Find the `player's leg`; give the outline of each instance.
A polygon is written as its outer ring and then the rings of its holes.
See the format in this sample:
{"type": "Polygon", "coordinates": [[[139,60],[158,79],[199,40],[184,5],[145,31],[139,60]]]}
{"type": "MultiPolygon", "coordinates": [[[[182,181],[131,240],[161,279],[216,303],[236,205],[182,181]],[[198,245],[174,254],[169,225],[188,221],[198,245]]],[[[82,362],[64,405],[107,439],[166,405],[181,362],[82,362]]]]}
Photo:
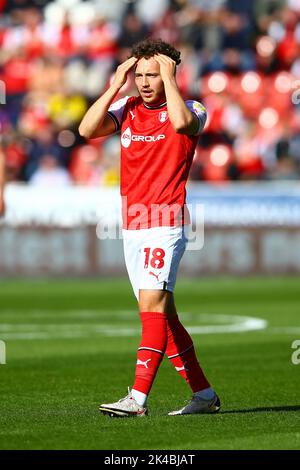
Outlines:
{"type": "MultiPolygon", "coordinates": [[[[140,246],[142,231],[123,230],[123,241],[125,262],[128,274],[135,296],[138,301],[139,289],[139,283],[140,275],[139,271],[140,263],[140,246]]],[[[143,406],[136,402],[132,395],[132,392],[129,387],[127,396],[116,402],[102,404],[99,409],[104,414],[106,414],[112,417],[127,417],[131,416],[136,417],[142,417],[147,415],[147,407],[143,406]]]]}
{"type": "Polygon", "coordinates": [[[171,292],[167,306],[167,332],[168,338],[166,350],[166,355],[175,368],[184,379],[190,387],[193,393],[202,391],[210,387],[210,385],[197,359],[196,354],[191,336],[181,322],[178,315],[174,300],[174,294],[171,292]]]}
{"type": "Polygon", "coordinates": [[[139,347],[134,384],[132,390],[132,395],[140,405],[145,405],[157,372],[161,362],[163,349],[175,368],[185,380],[192,390],[193,394],[191,401],[183,408],[169,415],[204,413],[214,413],[220,409],[220,400],[206,378],[198,362],[191,337],[180,321],[175,306],[173,293],[168,291],[150,290],[139,290],[139,303],[140,311],[149,313],[141,313],[143,329],[142,339],[139,347]],[[164,316],[157,322],[156,318],[160,314],[164,316]],[[167,327],[165,332],[165,317],[167,321],[167,327]],[[152,312],[156,312],[152,317],[152,312]]]}
{"type": "Polygon", "coordinates": [[[175,368],[184,379],[190,387],[193,393],[201,391],[210,388],[210,385],[203,372],[198,362],[195,351],[192,339],[190,335],[181,322],[177,313],[174,301],[174,297],[172,293],[169,300],[167,314],[168,315],[167,330],[168,338],[166,350],[166,355],[175,368]]]}
{"type": "Polygon", "coordinates": [[[170,301],[170,292],[163,290],[164,285],[164,281],[168,276],[168,267],[166,268],[166,263],[170,263],[171,257],[168,252],[167,259],[162,254],[169,251],[169,231],[162,228],[151,230],[133,231],[124,233],[124,248],[125,258],[128,274],[135,294],[139,303],[139,309],[142,326],[142,335],[137,354],[137,360],[135,372],[135,378],[132,390],[132,395],[139,405],[144,407],[146,402],[158,369],[165,352],[167,341],[167,316],[165,312],[170,301]],[[151,289],[153,283],[159,282],[159,275],[163,275],[158,289],[151,289]],[[139,289],[139,286],[145,286],[150,288],[146,290],[139,289]],[[154,240],[160,240],[157,246],[153,246],[154,240]],[[156,262],[154,265],[153,258],[156,262]],[[146,278],[144,278],[146,272],[146,278]]]}
{"type": "Polygon", "coordinates": [[[172,285],[174,284],[177,270],[173,267],[178,265],[185,248],[185,238],[181,227],[159,227],[150,229],[146,232],[141,249],[141,259],[139,289],[139,308],[142,327],[142,337],[138,350],[134,384],[132,390],[133,396],[141,405],[145,404],[166,349],[167,343],[167,312],[171,297],[172,285]]]}
{"type": "MultiPolygon", "coordinates": [[[[147,398],[149,394],[157,372],[161,362],[164,356],[167,342],[167,306],[170,301],[171,293],[163,290],[149,290],[139,290],[139,303],[140,315],[142,326],[142,335],[137,354],[137,359],[135,371],[135,378],[133,386],[126,397],[118,402],[101,405],[100,410],[104,413],[114,416],[145,416],[147,413],[147,398]]],[[[134,277],[130,276],[131,280],[134,277]]]]}
{"type": "Polygon", "coordinates": [[[143,289],[139,291],[139,303],[140,317],[142,325],[142,335],[137,354],[137,359],[135,371],[135,378],[132,390],[132,395],[140,405],[144,406],[151,389],[159,367],[164,356],[167,343],[167,307],[171,293],[166,291],[160,290],[143,289]]]}
{"type": "Polygon", "coordinates": [[[167,340],[167,317],[165,311],[170,293],[163,289],[167,284],[173,253],[173,247],[181,233],[180,229],[159,227],[154,229],[133,231],[123,229],[124,252],[127,271],[136,297],[139,302],[139,308],[142,327],[142,336],[137,355],[134,384],[132,389],[125,398],[118,402],[101,405],[100,410],[112,416],[144,416],[147,412],[146,401],[161,361],[164,357],[167,340]],[[144,295],[141,286],[147,289],[144,295]]]}

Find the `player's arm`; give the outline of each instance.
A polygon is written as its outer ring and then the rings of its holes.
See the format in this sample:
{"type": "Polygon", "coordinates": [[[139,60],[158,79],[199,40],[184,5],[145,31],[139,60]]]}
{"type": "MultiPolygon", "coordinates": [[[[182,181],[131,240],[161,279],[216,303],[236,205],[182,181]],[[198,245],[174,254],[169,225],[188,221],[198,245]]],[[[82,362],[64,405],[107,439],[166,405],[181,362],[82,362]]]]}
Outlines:
{"type": "Polygon", "coordinates": [[[80,135],[86,138],[90,139],[109,135],[115,132],[115,124],[113,119],[107,112],[109,107],[121,88],[126,82],[129,70],[133,67],[137,60],[135,57],[132,57],[119,65],[117,69],[112,83],[108,90],[88,109],[81,122],[79,128],[80,135]]]}
{"type": "Polygon", "coordinates": [[[165,55],[161,54],[156,54],[155,57],[160,66],[160,73],[162,80],[163,80],[167,103],[168,113],[169,118],[173,127],[176,132],[182,134],[193,135],[197,133],[199,128],[199,119],[196,114],[189,110],[179,92],[175,77],[176,63],[172,59],[165,55]]]}
{"type": "Polygon", "coordinates": [[[4,194],[5,176],[5,164],[4,155],[1,148],[0,149],[0,218],[4,213],[5,208],[4,201],[4,194]]]}

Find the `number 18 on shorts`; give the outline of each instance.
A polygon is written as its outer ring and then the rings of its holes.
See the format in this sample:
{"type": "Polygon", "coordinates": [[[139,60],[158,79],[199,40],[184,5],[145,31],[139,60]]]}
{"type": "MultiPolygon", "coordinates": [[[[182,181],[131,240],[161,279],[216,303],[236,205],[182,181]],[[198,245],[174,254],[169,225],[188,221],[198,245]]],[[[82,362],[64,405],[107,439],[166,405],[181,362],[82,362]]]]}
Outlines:
{"type": "Polygon", "coordinates": [[[123,230],[124,253],[127,271],[137,300],[140,289],[149,289],[166,290],[173,292],[175,286],[177,273],[179,264],[186,247],[187,241],[184,231],[184,226],[176,227],[161,226],[147,229],[135,230],[123,230]]]}

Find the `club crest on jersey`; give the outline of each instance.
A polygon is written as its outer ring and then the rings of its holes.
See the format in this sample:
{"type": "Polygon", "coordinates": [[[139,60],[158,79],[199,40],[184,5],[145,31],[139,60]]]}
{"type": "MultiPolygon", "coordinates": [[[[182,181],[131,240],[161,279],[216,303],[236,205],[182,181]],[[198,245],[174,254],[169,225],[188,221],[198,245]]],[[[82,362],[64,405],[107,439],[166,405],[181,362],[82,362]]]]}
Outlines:
{"type": "Polygon", "coordinates": [[[159,120],[162,124],[164,122],[168,119],[168,115],[167,111],[161,111],[158,116],[159,120]]]}

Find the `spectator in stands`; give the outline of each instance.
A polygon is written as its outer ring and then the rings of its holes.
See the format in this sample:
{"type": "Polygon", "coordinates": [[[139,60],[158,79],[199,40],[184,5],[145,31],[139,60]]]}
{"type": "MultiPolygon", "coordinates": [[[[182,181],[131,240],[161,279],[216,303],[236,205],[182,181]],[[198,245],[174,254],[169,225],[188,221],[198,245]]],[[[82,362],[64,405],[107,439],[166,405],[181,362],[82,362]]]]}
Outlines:
{"type": "Polygon", "coordinates": [[[57,159],[52,154],[47,154],[42,156],[40,160],[39,165],[37,169],[28,182],[33,186],[46,187],[65,187],[71,185],[71,179],[67,170],[59,166],[57,159]]]}
{"type": "Polygon", "coordinates": [[[38,134],[28,142],[28,149],[27,149],[29,158],[28,159],[25,168],[25,176],[26,180],[31,180],[33,174],[37,171],[40,166],[40,163],[44,155],[52,155],[61,166],[65,165],[64,164],[64,150],[60,147],[58,143],[54,137],[54,131],[53,127],[43,126],[45,127],[40,128],[38,134]]]}
{"type": "MultiPolygon", "coordinates": [[[[4,137],[3,148],[9,180],[29,180],[39,167],[43,154],[54,155],[60,167],[66,168],[80,184],[103,184],[117,182],[118,158],[113,157],[109,169],[103,141],[96,152],[77,135],[73,144],[66,148],[59,144],[59,133],[67,129],[73,132],[89,104],[107,87],[116,63],[124,61],[132,44],[148,36],[161,37],[168,42],[176,43],[185,58],[178,71],[177,79],[183,97],[204,101],[208,111],[208,119],[191,172],[191,178],[213,180],[217,178],[232,179],[294,178],[299,174],[300,160],[299,153],[300,129],[298,108],[291,101],[291,86],[300,76],[299,46],[300,42],[300,9],[298,0],[141,0],[104,2],[100,0],[75,2],[40,0],[3,0],[0,4],[0,79],[5,86],[6,104],[0,108],[0,121],[4,137]],[[225,145],[231,159],[224,158],[223,166],[211,167],[211,152],[219,145],[225,145]],[[286,124],[290,132],[281,131],[286,124]],[[258,124],[252,127],[247,124],[254,121],[258,124]]],[[[131,94],[132,83],[128,80],[120,95],[131,94]]]]}
{"type": "Polygon", "coordinates": [[[120,47],[125,48],[129,50],[134,44],[142,40],[149,32],[148,28],[134,12],[128,12],[124,18],[121,25],[122,30],[119,39],[119,43],[120,47]]]}

